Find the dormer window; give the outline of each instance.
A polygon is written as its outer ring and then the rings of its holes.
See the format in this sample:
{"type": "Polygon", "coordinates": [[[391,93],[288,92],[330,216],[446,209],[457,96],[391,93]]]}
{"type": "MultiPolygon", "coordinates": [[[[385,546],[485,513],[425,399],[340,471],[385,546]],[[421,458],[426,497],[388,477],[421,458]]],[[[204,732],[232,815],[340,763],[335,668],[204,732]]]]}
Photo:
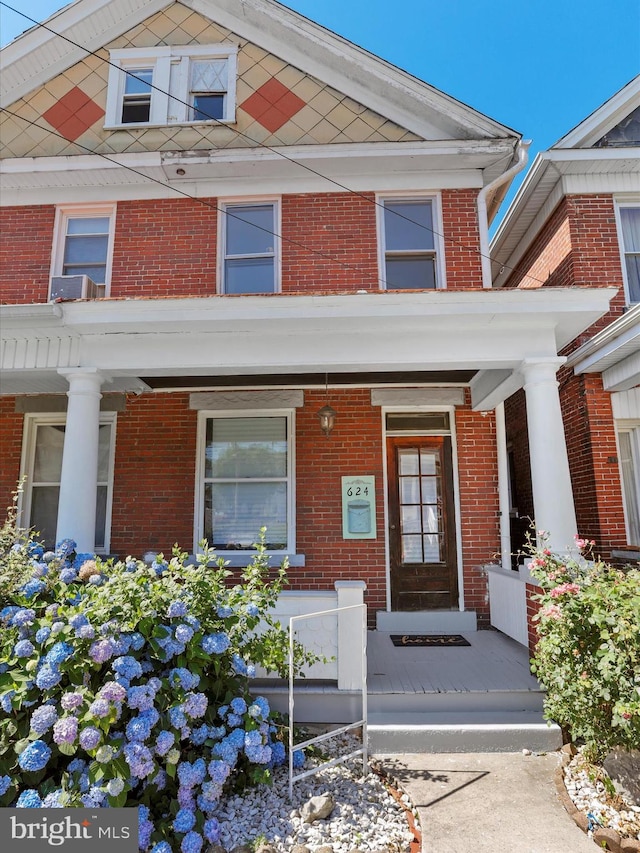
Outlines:
{"type": "Polygon", "coordinates": [[[228,44],[204,46],[178,46],[143,49],[124,49],[111,51],[106,114],[106,127],[121,127],[219,122],[230,123],[235,121],[235,100],[237,57],[237,46],[228,44]]]}

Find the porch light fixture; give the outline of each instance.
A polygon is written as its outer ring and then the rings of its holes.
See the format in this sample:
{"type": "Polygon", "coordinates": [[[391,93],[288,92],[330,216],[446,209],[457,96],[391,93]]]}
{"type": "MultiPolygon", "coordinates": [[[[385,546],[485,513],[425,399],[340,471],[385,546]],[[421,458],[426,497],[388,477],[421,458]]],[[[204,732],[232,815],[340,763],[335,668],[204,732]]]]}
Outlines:
{"type": "Polygon", "coordinates": [[[317,416],[320,422],[321,429],[327,438],[328,438],[335,425],[337,414],[335,410],[328,404],[328,373],[325,376],[325,392],[327,399],[326,404],[317,412],[317,416]]]}

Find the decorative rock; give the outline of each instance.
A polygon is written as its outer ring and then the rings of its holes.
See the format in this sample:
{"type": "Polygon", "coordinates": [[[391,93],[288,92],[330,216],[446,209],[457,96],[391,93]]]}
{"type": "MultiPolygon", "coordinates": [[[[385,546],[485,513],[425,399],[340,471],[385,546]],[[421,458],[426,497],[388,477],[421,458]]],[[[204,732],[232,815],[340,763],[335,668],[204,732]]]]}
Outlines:
{"type": "Polygon", "coordinates": [[[315,849],[314,853],[333,853],[333,848],[327,845],[322,846],[315,849]]]}
{"type": "Polygon", "coordinates": [[[311,853],[310,849],[307,846],[303,845],[295,844],[291,850],[291,853],[311,853]]]}
{"type": "MultiPolygon", "coordinates": [[[[318,820],[327,818],[331,813],[335,807],[335,800],[331,794],[311,797],[300,809],[301,817],[305,823],[313,823],[318,820]]],[[[334,853],[330,848],[328,851],[323,851],[323,853],[334,853]]]]}
{"type": "Polygon", "coordinates": [[[615,749],[605,758],[603,765],[614,784],[617,792],[627,798],[637,806],[640,806],[640,750],[631,750],[615,749]]]}
{"type": "Polygon", "coordinates": [[[209,846],[204,853],[226,853],[225,848],[218,844],[214,843],[209,846]]]}
{"type": "Polygon", "coordinates": [[[256,849],[256,853],[277,853],[276,848],[272,844],[268,843],[261,843],[256,849]]]}
{"type": "Polygon", "coordinates": [[[243,844],[235,847],[231,850],[231,853],[252,853],[252,848],[247,845],[243,844]]]}

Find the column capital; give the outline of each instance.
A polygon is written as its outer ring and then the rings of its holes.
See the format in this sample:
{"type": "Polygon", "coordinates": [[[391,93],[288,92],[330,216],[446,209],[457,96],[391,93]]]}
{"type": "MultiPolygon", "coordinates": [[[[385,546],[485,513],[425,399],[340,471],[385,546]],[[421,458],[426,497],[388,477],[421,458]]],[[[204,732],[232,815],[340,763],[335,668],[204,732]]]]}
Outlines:
{"type": "Polygon", "coordinates": [[[525,381],[525,385],[533,383],[549,381],[556,381],[556,374],[560,367],[566,363],[566,357],[560,356],[551,356],[553,357],[531,358],[526,358],[520,363],[519,370],[525,381]]]}
{"type": "Polygon", "coordinates": [[[69,384],[69,390],[66,395],[96,395],[101,398],[101,390],[103,383],[112,381],[110,377],[106,375],[96,368],[60,368],[57,372],[67,380],[69,384]]]}

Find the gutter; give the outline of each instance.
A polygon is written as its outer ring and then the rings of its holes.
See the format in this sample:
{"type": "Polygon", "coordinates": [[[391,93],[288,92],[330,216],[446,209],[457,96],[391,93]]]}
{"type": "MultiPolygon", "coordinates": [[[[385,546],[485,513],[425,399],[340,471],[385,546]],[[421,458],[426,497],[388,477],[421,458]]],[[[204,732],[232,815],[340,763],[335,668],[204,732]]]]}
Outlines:
{"type": "Polygon", "coordinates": [[[532,140],[518,142],[517,152],[518,158],[515,164],[504,173],[482,188],[478,194],[478,216],[483,288],[492,289],[491,259],[489,253],[489,246],[488,229],[489,225],[487,203],[488,195],[503,184],[508,182],[526,167],[528,160],[528,151],[532,140]]]}

